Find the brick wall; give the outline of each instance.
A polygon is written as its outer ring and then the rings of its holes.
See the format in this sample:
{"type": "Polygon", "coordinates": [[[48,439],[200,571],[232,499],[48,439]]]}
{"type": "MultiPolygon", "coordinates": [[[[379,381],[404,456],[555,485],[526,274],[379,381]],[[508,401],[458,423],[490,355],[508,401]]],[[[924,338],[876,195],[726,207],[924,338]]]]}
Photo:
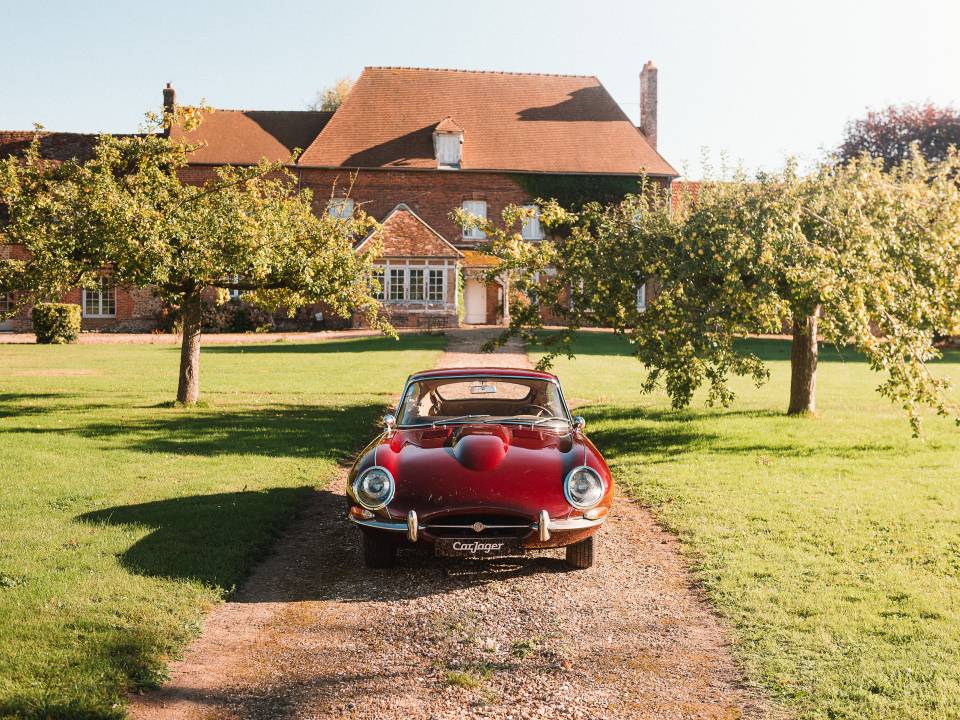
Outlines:
{"type": "Polygon", "coordinates": [[[354,182],[349,194],[363,210],[380,221],[399,203],[404,202],[451,243],[463,245],[462,230],[448,217],[454,208],[460,207],[464,200],[486,200],[488,218],[496,219],[507,205],[529,202],[531,198],[509,174],[441,171],[360,170],[353,179],[348,171],[300,169],[301,186],[313,190],[315,207],[322,212],[335,186],[339,196],[354,182]]]}

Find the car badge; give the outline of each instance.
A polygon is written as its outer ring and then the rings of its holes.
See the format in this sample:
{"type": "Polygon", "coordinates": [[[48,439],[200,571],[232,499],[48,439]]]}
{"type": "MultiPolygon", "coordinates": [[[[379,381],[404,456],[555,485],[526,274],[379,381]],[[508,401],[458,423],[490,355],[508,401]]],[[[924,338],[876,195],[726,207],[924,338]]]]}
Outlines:
{"type": "Polygon", "coordinates": [[[482,522],[476,522],[472,525],[472,529],[477,533],[481,533],[486,527],[482,522]]]}

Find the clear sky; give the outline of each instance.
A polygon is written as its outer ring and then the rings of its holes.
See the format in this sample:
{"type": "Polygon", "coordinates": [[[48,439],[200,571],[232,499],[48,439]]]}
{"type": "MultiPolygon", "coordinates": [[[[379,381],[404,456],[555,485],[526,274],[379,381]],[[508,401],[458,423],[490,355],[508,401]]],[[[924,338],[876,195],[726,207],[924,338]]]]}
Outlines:
{"type": "Polygon", "coordinates": [[[750,1],[668,0],[623,2],[567,0],[488,2],[342,0],[338,2],[274,1],[54,2],[0,0],[0,129],[29,129],[35,121],[54,131],[129,131],[137,128],[145,111],[159,107],[163,83],[172,82],[182,103],[205,101],[213,107],[256,109],[302,109],[316,91],[343,76],[357,76],[365,64],[586,74],[597,75],[630,116],[638,116],[638,72],[645,61],[652,58],[660,70],[660,150],[670,162],[697,178],[703,147],[751,167],[776,167],[788,153],[809,160],[838,143],[844,124],[874,106],[921,101],[960,106],[960,0],[861,0],[750,1]]]}

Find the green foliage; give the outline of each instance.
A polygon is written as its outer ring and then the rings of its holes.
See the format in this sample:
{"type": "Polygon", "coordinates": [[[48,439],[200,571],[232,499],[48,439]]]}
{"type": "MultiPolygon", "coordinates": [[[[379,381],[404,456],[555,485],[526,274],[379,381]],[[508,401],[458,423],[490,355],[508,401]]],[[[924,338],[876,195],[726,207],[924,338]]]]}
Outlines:
{"type": "Polygon", "coordinates": [[[343,77],[338,80],[331,86],[317,92],[313,101],[307,105],[307,109],[313,111],[336,111],[340,106],[349,94],[354,84],[354,80],[349,77],[343,77]]]}
{"type": "Polygon", "coordinates": [[[456,288],[457,296],[457,305],[456,309],[458,320],[462,325],[465,317],[465,301],[464,296],[465,282],[464,273],[462,268],[458,268],[456,275],[456,280],[457,284],[456,288]]]}
{"type": "Polygon", "coordinates": [[[840,166],[824,165],[802,178],[790,164],[783,172],[703,184],[695,197],[685,199],[679,212],[672,212],[670,196],[648,183],[640,193],[613,204],[590,203],[574,214],[551,202],[543,208],[541,223],[565,230],[538,244],[524,243],[515,229],[520,208],[507,208],[501,226],[480,222],[491,241],[489,250],[502,260],[493,273],[511,272],[517,289],[536,294],[539,302],[516,308],[506,336],[518,334],[535,341],[544,307],[560,318],[569,331],[549,338],[544,367],[558,354],[570,353],[571,332],[586,325],[605,325],[630,338],[634,354],[649,371],[643,385],[649,391],[663,383],[676,408],[687,406],[698,387],[708,387],[707,403],[727,405],[734,399],[728,379],[741,374],[760,384],[768,377],[763,361],[734,343],[749,334],[779,332],[784,321],[822,312],[820,335],[830,344],[852,343],[868,357],[872,369],[887,375],[878,391],[906,410],[917,433],[919,406],[932,406],[938,413],[958,415],[957,405],[946,400],[947,383],[929,373],[928,361],[939,356],[933,338],[960,330],[960,189],[954,179],[960,170],[960,159],[954,151],[944,163],[929,164],[919,156],[887,173],[879,160],[859,159],[840,166]],[[661,289],[642,312],[636,305],[636,286],[652,278],[661,289]]]}
{"type": "Polygon", "coordinates": [[[636,193],[640,184],[637,177],[629,176],[527,174],[515,174],[511,176],[532,199],[555,200],[561,207],[574,212],[589,202],[613,203],[622,201],[627,195],[636,193]]]}
{"type": "Polygon", "coordinates": [[[381,337],[317,343],[274,343],[208,346],[202,351],[209,392],[205,405],[167,407],[180,353],[171,345],[72,345],[55,348],[0,344],[0,361],[5,371],[0,402],[0,476],[10,481],[0,482],[0,718],[123,718],[127,694],[163,681],[167,665],[200,630],[203,617],[215,603],[239,585],[305,503],[321,503],[333,518],[339,511],[338,494],[323,489],[338,473],[339,463],[375,432],[375,423],[412,367],[431,367],[444,345],[441,336],[404,335],[398,341],[381,337]]]}
{"type": "Polygon", "coordinates": [[[81,311],[79,305],[62,303],[37,303],[32,309],[32,324],[37,343],[46,344],[66,344],[76,342],[79,336],[81,325],[81,311]]]}
{"type": "Polygon", "coordinates": [[[51,164],[42,159],[37,139],[21,162],[13,157],[0,162],[0,204],[6,204],[9,218],[2,229],[7,243],[22,245],[30,260],[0,262],[0,292],[17,291],[19,303],[63,295],[69,288],[93,283],[104,267],[109,267],[117,284],[154,288],[159,297],[183,310],[184,346],[191,358],[191,374],[181,368],[181,379],[192,378],[192,393],[196,395],[196,340],[201,324],[200,299],[206,288],[243,290],[246,299],[272,311],[322,301],[333,313],[344,317],[358,311],[370,326],[392,332],[366,282],[378,247],[360,255],[353,250],[354,238],[376,228],[376,223],[360,210],[346,220],[313,211],[311,192],[299,189],[295,178],[278,163],[216,169],[214,178],[201,185],[182,184],[179,174],[188,165],[193,147],[154,133],[125,137],[101,136],[91,160],[51,164]]]}
{"type": "MultiPolygon", "coordinates": [[[[947,418],[925,419],[922,444],[904,434],[901,412],[875,393],[876,378],[864,356],[847,346],[822,349],[818,374],[820,416],[811,422],[784,415],[780,401],[790,386],[790,342],[777,339],[750,339],[738,343],[737,352],[761,357],[770,373],[769,385],[758,389],[745,377],[730,380],[738,398],[737,412],[709,409],[674,410],[664,390],[641,393],[645,370],[632,356],[632,345],[610,333],[583,331],[574,340],[575,359],[557,358],[554,368],[568,397],[578,398],[591,440],[601,449],[623,491],[650,508],[660,522],[678,535],[697,581],[732,630],[735,652],[750,681],[764,687],[777,702],[770,716],[814,720],[928,720],[960,717],[960,544],[958,539],[960,436],[947,418]]],[[[960,383],[960,350],[946,350],[934,369],[960,383]]]]}

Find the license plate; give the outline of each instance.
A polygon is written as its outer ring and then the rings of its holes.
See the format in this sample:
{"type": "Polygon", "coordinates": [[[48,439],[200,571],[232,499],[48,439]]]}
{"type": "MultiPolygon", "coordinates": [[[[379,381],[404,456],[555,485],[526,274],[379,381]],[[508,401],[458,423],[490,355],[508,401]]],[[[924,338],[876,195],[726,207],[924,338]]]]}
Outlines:
{"type": "Polygon", "coordinates": [[[477,539],[440,538],[435,541],[435,554],[444,557],[494,557],[518,554],[522,551],[519,541],[515,539],[503,538],[477,539]]]}

